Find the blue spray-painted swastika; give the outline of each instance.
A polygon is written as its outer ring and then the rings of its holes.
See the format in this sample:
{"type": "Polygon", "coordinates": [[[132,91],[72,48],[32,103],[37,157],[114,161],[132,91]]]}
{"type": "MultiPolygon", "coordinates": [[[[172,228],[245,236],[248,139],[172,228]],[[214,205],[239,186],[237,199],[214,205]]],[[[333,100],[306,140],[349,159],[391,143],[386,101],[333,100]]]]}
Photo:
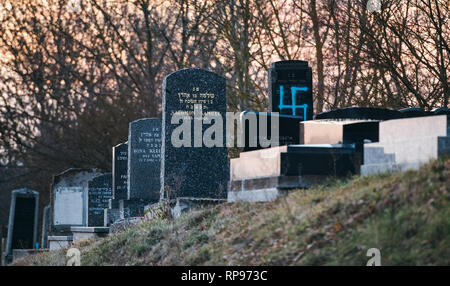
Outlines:
{"type": "Polygon", "coordinates": [[[282,108],[283,109],[291,109],[294,116],[296,115],[296,109],[299,108],[303,108],[303,114],[305,122],[307,119],[307,113],[308,105],[306,104],[300,105],[296,105],[296,92],[299,91],[307,92],[308,91],[308,87],[291,87],[291,92],[292,104],[290,105],[285,105],[283,100],[284,94],[284,86],[280,84],[280,103],[279,108],[281,113],[282,108]]]}

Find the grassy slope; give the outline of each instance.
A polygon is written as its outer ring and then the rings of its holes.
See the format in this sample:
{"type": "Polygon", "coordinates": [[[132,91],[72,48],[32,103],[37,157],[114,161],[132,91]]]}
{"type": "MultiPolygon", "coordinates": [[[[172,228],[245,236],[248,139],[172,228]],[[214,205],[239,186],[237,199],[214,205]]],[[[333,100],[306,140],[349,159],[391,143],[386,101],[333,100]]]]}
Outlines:
{"type": "MultiPolygon", "coordinates": [[[[296,191],[272,203],[252,203],[226,204],[194,211],[173,222],[165,220],[151,221],[95,243],[84,242],[78,245],[82,253],[82,265],[343,265],[366,265],[366,250],[373,247],[381,249],[382,265],[450,265],[450,159],[430,163],[419,171],[410,171],[402,174],[380,175],[366,178],[356,177],[350,180],[329,182],[320,187],[305,191],[296,191]]],[[[64,250],[40,255],[16,263],[20,265],[65,265],[64,250]]]]}

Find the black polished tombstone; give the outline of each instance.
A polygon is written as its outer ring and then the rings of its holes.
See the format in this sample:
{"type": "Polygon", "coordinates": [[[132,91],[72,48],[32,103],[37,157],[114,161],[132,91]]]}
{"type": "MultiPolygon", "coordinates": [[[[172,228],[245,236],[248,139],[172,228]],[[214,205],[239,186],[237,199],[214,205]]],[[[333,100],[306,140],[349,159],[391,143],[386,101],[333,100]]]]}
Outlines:
{"type": "Polygon", "coordinates": [[[112,186],[113,196],[112,194],[114,200],[127,199],[127,182],[128,176],[127,172],[128,168],[128,142],[119,144],[113,147],[112,177],[112,186]]]}
{"type": "Polygon", "coordinates": [[[7,261],[11,261],[12,249],[32,249],[36,247],[37,239],[38,212],[39,198],[39,193],[35,191],[27,189],[21,189],[12,191],[8,231],[8,235],[6,245],[5,256],[7,261]]]}
{"type": "Polygon", "coordinates": [[[181,197],[222,199],[226,198],[226,189],[229,178],[229,164],[225,145],[226,117],[226,79],[212,72],[195,68],[190,68],[177,71],[165,77],[163,85],[163,111],[161,181],[164,197],[177,198],[181,197]],[[217,145],[206,147],[203,135],[208,134],[208,130],[219,123],[221,117],[223,134],[211,133],[211,137],[218,138],[222,137],[223,141],[217,145]],[[185,122],[190,125],[187,129],[187,134],[176,136],[175,129],[185,122]],[[178,146],[176,141],[185,135],[189,144],[178,146]],[[175,114],[179,114],[179,120],[175,120],[176,123],[171,123],[175,114]],[[213,117],[209,123],[202,123],[201,117],[204,121],[213,117]],[[195,112],[199,117],[193,116],[195,112]],[[172,138],[174,133],[176,138],[172,138]]]}
{"type": "Polygon", "coordinates": [[[99,226],[104,226],[104,209],[108,208],[109,204],[109,200],[112,198],[112,173],[101,175],[94,178],[88,182],[88,227],[99,226]]]}
{"type": "Polygon", "coordinates": [[[160,197],[160,185],[161,147],[161,119],[157,118],[144,118],[130,122],[128,144],[128,200],[138,199],[139,200],[144,200],[149,203],[153,203],[158,201],[160,197]]]}
{"type": "Polygon", "coordinates": [[[271,68],[269,68],[269,86],[270,112],[278,112],[284,115],[298,116],[303,118],[303,120],[311,120],[313,116],[312,78],[312,69],[308,65],[308,61],[290,60],[288,61],[281,61],[273,63],[271,68]]]}
{"type": "Polygon", "coordinates": [[[240,129],[241,135],[244,139],[243,152],[271,147],[287,145],[298,144],[300,140],[299,135],[299,125],[303,120],[303,118],[294,116],[280,115],[273,113],[256,112],[250,111],[241,112],[239,123],[241,127],[240,129]],[[277,143],[270,146],[262,146],[261,140],[269,140],[277,143]],[[266,134],[261,134],[261,124],[266,124],[266,134]],[[272,120],[277,119],[279,123],[272,127],[272,120]],[[278,138],[272,138],[272,131],[278,134],[278,138]],[[278,130],[274,130],[275,127],[278,130]]]}

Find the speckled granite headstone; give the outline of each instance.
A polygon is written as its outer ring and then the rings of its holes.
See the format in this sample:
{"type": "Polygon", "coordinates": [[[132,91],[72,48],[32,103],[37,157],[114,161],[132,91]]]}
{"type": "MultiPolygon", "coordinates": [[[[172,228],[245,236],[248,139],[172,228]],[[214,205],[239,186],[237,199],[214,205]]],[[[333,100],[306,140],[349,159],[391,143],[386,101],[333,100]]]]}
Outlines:
{"type": "Polygon", "coordinates": [[[160,155],[161,147],[161,119],[157,118],[145,118],[131,122],[129,127],[128,154],[128,199],[146,199],[149,203],[158,201],[160,197],[160,173],[161,159],[160,155]]]}
{"type": "Polygon", "coordinates": [[[113,200],[127,199],[127,179],[128,157],[128,142],[119,144],[113,147],[113,158],[112,175],[113,173],[112,180],[113,200]]]}
{"type": "Polygon", "coordinates": [[[226,198],[226,188],[229,177],[229,165],[224,141],[221,147],[206,147],[203,141],[196,143],[201,145],[195,148],[194,134],[201,132],[205,135],[205,130],[214,125],[214,120],[210,124],[205,123],[195,131],[194,122],[193,116],[195,104],[201,104],[203,113],[208,112],[220,114],[223,120],[223,138],[225,142],[226,120],[226,79],[216,74],[205,70],[193,68],[176,71],[164,78],[163,89],[163,123],[162,142],[161,183],[165,194],[170,194],[170,197],[217,198],[226,198]],[[176,124],[171,124],[172,115],[179,110],[192,118],[190,127],[191,147],[175,147],[171,139],[173,131],[182,124],[183,119],[176,124]]]}
{"type": "Polygon", "coordinates": [[[299,116],[306,120],[311,120],[313,116],[312,75],[312,69],[308,66],[308,62],[296,60],[276,61],[269,70],[269,88],[270,110],[272,112],[278,112],[284,115],[299,116]]]}
{"type": "Polygon", "coordinates": [[[109,202],[112,196],[112,174],[111,173],[107,174],[101,175],[94,178],[88,182],[88,226],[104,226],[104,209],[108,208],[109,202]]]}

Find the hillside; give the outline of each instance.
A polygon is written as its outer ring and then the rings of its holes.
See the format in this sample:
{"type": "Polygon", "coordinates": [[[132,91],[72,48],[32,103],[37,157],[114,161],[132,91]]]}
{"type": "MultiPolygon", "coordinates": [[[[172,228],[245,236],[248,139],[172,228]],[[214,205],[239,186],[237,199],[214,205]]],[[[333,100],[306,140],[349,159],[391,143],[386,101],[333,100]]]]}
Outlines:
{"type": "MultiPolygon", "coordinates": [[[[209,208],[196,210],[174,221],[165,220],[149,221],[123,232],[94,243],[86,242],[77,245],[82,252],[81,265],[365,265],[368,259],[366,253],[368,248],[380,248],[382,265],[450,265],[450,159],[433,161],[418,171],[409,171],[405,173],[379,175],[365,178],[357,177],[343,181],[330,181],[319,187],[309,190],[298,190],[272,203],[254,203],[224,204],[209,208]]],[[[15,265],[65,265],[65,250],[38,255],[19,262],[15,265]]]]}

